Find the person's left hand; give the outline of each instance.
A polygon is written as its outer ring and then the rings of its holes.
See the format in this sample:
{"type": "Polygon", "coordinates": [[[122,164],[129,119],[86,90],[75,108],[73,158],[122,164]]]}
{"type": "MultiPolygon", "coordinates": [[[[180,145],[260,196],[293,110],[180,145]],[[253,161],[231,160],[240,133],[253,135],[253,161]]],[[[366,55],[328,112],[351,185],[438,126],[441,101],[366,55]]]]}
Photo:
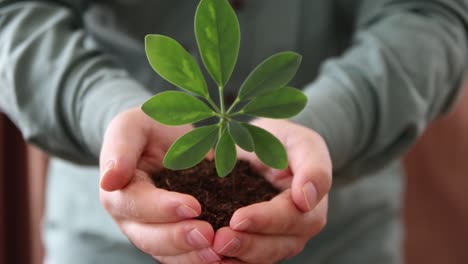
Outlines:
{"type": "Polygon", "coordinates": [[[257,119],[254,124],[267,130],[277,137],[284,144],[289,160],[289,168],[283,171],[270,168],[260,162],[254,154],[239,150],[239,157],[250,162],[256,171],[263,175],[274,185],[283,191],[269,202],[258,203],[238,209],[231,218],[230,226],[219,229],[216,233],[212,249],[219,254],[230,258],[223,259],[223,263],[273,263],[296,255],[301,252],[308,240],[321,231],[326,224],[328,204],[328,193],[331,187],[332,167],[327,147],[324,141],[316,132],[304,127],[285,120],[257,119]]]}

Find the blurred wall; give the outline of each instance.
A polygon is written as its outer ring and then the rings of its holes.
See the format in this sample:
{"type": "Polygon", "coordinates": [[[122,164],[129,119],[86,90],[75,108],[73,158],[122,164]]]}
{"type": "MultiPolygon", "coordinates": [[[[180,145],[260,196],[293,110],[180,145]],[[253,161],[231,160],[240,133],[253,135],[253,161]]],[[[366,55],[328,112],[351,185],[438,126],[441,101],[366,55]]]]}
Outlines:
{"type": "Polygon", "coordinates": [[[26,148],[19,132],[9,120],[4,115],[0,113],[0,263],[10,264],[29,264],[32,258],[31,254],[30,231],[31,224],[30,211],[28,207],[29,203],[29,197],[27,171],[26,148]]]}
{"type": "Polygon", "coordinates": [[[410,151],[405,159],[405,165],[407,173],[407,190],[405,198],[405,219],[407,226],[407,238],[405,242],[407,264],[413,264],[468,263],[468,82],[462,94],[454,108],[448,115],[433,123],[410,151]]]}

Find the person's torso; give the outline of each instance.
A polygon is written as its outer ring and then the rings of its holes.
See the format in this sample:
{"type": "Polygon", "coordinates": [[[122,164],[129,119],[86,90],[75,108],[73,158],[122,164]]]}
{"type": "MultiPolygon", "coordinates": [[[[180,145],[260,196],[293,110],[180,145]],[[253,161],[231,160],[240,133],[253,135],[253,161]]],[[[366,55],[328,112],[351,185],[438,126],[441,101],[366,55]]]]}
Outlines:
{"type": "MultiPolygon", "coordinates": [[[[298,88],[302,88],[315,79],[324,60],[339,55],[350,45],[355,21],[354,15],[359,1],[331,0],[245,0],[237,11],[242,33],[241,47],[236,68],[226,90],[233,94],[253,68],[264,59],[276,52],[290,50],[303,54],[303,63],[292,84],[298,88]]],[[[398,165],[394,166],[342,186],[334,186],[330,195],[328,226],[319,236],[312,240],[303,254],[287,263],[359,263],[398,263],[400,231],[399,216],[401,181],[398,165]]],[[[152,263],[151,258],[147,259],[129,244],[99,203],[98,169],[83,167],[59,160],[52,160],[49,176],[47,210],[45,225],[46,240],[50,254],[56,258],[52,263],[70,262],[74,256],[83,256],[74,263],[131,263],[152,263]]],[[[113,56],[138,80],[152,91],[172,89],[171,85],[160,78],[149,66],[144,51],[144,35],[149,34],[162,34],[170,36],[182,44],[200,62],[193,29],[193,19],[198,1],[189,0],[169,1],[116,0],[103,0],[89,5],[84,18],[86,29],[90,37],[90,45],[94,45],[113,56]]]]}

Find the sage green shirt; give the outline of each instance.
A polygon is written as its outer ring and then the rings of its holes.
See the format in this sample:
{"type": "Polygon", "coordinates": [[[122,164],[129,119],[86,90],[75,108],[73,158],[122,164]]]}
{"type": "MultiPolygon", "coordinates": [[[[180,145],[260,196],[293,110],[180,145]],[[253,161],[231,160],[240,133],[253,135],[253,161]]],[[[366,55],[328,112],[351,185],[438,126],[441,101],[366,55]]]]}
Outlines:
{"type": "MultiPolygon", "coordinates": [[[[319,132],[326,140],[332,157],[334,169],[334,186],[330,195],[329,223],[323,233],[312,240],[302,254],[288,263],[400,263],[401,239],[400,212],[401,172],[396,159],[410,146],[429,122],[448,109],[456,96],[465,73],[468,59],[468,0],[313,0],[247,0],[238,12],[242,33],[241,49],[237,67],[227,88],[233,94],[253,67],[266,57],[278,51],[293,50],[303,54],[303,63],[293,85],[304,89],[309,99],[306,109],[294,120],[319,132]]],[[[140,104],[158,90],[174,89],[152,72],[145,58],[143,40],[145,33],[169,34],[199,59],[193,31],[193,17],[198,1],[188,0],[171,1],[107,0],[96,1],[58,0],[54,1],[0,1],[0,106],[21,130],[25,138],[59,158],[52,160],[49,174],[45,232],[48,261],[54,263],[152,263],[151,259],[134,249],[99,204],[97,160],[105,127],[117,113],[140,104]]]]}

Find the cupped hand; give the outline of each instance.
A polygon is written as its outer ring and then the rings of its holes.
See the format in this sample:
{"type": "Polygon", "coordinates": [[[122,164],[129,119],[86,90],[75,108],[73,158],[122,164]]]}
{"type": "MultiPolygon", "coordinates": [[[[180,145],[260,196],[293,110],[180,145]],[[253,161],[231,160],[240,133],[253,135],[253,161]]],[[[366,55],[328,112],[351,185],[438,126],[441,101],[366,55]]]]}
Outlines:
{"type": "Polygon", "coordinates": [[[288,157],[289,168],[285,170],[278,170],[270,168],[260,162],[253,153],[239,151],[240,158],[249,161],[253,167],[283,192],[270,201],[251,205],[237,210],[231,219],[230,226],[219,229],[216,233],[213,248],[216,253],[227,257],[222,263],[272,263],[295,256],[301,252],[308,240],[321,231],[326,224],[328,204],[328,193],[331,187],[332,167],[327,147],[323,139],[312,130],[285,120],[257,119],[252,123],[263,128],[275,135],[284,144],[288,157]]]}
{"type": "Polygon", "coordinates": [[[110,123],[106,131],[100,157],[101,180],[100,185],[100,199],[104,207],[117,223],[122,231],[136,247],[164,263],[212,263],[220,260],[219,256],[210,248],[214,238],[214,231],[209,223],[202,221],[194,220],[201,212],[201,207],[199,203],[194,197],[184,194],[164,190],[155,187],[149,176],[158,170],[162,169],[162,160],[170,145],[178,138],[190,130],[192,126],[170,127],[159,124],[148,117],[137,107],[117,115],[110,123]]]}

